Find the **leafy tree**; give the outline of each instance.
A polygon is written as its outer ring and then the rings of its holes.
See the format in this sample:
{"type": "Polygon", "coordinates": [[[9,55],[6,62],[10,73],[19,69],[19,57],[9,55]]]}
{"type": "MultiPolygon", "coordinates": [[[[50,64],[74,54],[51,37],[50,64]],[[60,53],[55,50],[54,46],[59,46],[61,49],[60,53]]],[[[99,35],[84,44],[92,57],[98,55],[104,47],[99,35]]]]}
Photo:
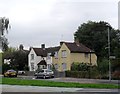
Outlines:
{"type": "Polygon", "coordinates": [[[98,61],[98,67],[97,67],[99,72],[101,75],[105,75],[108,74],[109,66],[108,60],[106,59],[102,59],[104,60],[98,61]]]}
{"type": "MultiPolygon", "coordinates": [[[[28,70],[28,66],[27,68],[28,64],[28,52],[24,50],[23,51],[23,46],[20,47],[21,48],[22,47],[22,49],[16,50],[17,49],[10,47],[11,48],[7,48],[9,49],[3,53],[3,59],[5,59],[6,58],[11,60],[9,65],[10,67],[11,68],[17,70],[28,70]]],[[[5,67],[7,66],[3,64],[3,67],[5,67]]]]}
{"type": "Polygon", "coordinates": [[[28,51],[24,50],[23,47],[24,49],[23,45],[20,45],[19,48],[20,49],[12,53],[13,58],[12,58],[11,62],[11,66],[15,67],[17,70],[28,70],[27,65],[28,67],[28,51]]]}
{"type": "Polygon", "coordinates": [[[6,37],[5,38],[4,34],[6,30],[8,34],[9,21],[9,19],[4,17],[1,17],[0,20],[0,49],[1,47],[3,51],[6,51],[8,48],[8,41],[6,37]]]}
{"type": "Polygon", "coordinates": [[[80,40],[78,41],[84,44],[88,47],[94,50],[96,53],[99,59],[101,58],[105,58],[108,57],[108,49],[107,51],[108,43],[108,27],[110,30],[110,35],[111,51],[111,55],[115,55],[116,57],[120,57],[120,53],[115,53],[120,50],[120,31],[118,30],[114,30],[109,24],[109,23],[102,21],[98,22],[94,22],[90,21],[86,23],[84,23],[80,26],[78,28],[74,35],[74,38],[80,40]]]}

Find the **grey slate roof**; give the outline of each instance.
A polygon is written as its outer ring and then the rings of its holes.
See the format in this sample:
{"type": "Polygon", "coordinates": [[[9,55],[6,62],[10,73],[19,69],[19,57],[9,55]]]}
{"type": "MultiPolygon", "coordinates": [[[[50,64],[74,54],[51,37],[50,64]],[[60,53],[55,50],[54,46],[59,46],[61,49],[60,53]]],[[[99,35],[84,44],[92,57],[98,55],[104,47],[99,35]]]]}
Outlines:
{"type": "MultiPolygon", "coordinates": [[[[79,43],[79,45],[74,42],[62,42],[65,43],[68,48],[71,52],[72,53],[93,53],[95,52],[81,43],[79,43]]],[[[33,48],[37,56],[39,56],[46,57],[47,55],[47,53],[51,53],[51,56],[54,56],[55,51],[59,51],[60,47],[61,46],[56,46],[58,47],[51,47],[42,49],[44,48],[33,48]]]]}
{"type": "Polygon", "coordinates": [[[33,48],[37,56],[39,56],[46,57],[47,55],[47,53],[53,53],[50,55],[53,55],[55,51],[59,51],[60,47],[61,46],[56,46],[58,47],[53,47],[42,49],[44,48],[33,48]]]}
{"type": "Polygon", "coordinates": [[[77,45],[74,41],[73,43],[69,42],[64,42],[68,48],[71,52],[72,53],[89,53],[89,52],[93,53],[94,51],[87,47],[81,43],[80,43],[77,45]]]}

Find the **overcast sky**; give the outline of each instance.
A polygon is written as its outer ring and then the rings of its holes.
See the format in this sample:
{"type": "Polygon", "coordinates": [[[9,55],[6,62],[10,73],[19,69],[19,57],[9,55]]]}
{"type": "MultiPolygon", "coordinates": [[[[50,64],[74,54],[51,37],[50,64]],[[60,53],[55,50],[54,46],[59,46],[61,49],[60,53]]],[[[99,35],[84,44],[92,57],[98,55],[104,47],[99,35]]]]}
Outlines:
{"type": "Polygon", "coordinates": [[[13,47],[18,47],[18,45],[23,44],[26,49],[27,47],[27,49],[31,46],[36,47],[40,47],[41,43],[45,43],[47,47],[52,46],[58,46],[60,41],[69,41],[73,42],[74,38],[73,34],[81,24],[90,20],[93,21],[104,21],[109,22],[112,26],[113,28],[117,29],[118,27],[118,1],[120,0],[104,0],[101,2],[102,0],[0,0],[0,17],[5,17],[9,18],[11,26],[11,30],[9,30],[7,37],[9,41],[9,45],[13,47]]]}

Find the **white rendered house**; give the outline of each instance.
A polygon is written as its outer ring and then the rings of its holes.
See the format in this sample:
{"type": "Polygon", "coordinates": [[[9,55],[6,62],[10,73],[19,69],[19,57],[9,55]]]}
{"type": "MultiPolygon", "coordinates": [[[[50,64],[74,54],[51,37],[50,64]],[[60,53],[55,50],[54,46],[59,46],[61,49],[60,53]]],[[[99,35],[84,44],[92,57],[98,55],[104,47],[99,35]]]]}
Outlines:
{"type": "Polygon", "coordinates": [[[29,54],[28,55],[28,61],[29,71],[36,71],[38,69],[45,69],[43,68],[51,69],[52,67],[52,63],[53,65],[52,60],[52,55],[54,52],[54,51],[59,49],[59,48],[58,46],[56,50],[56,47],[52,48],[45,48],[45,44],[43,44],[42,43],[41,48],[35,48],[31,47],[30,50],[29,54]]]}

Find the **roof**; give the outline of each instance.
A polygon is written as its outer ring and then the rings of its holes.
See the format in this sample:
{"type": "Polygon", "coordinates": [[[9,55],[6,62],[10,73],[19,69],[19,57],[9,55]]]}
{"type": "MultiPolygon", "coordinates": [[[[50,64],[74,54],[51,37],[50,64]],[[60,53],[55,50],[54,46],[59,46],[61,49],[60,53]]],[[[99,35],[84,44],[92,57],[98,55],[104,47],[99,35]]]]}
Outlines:
{"type": "Polygon", "coordinates": [[[41,60],[37,65],[47,65],[46,61],[45,60],[41,60]]]}
{"type": "MultiPolygon", "coordinates": [[[[78,44],[74,42],[63,42],[61,43],[65,43],[68,48],[71,52],[72,53],[93,53],[95,52],[81,43],[78,44]]],[[[56,46],[56,47],[42,48],[33,48],[33,49],[35,52],[37,56],[39,56],[46,57],[47,55],[47,53],[51,53],[51,56],[54,56],[55,52],[55,51],[59,51],[60,47],[61,46],[56,46]]]]}
{"type": "Polygon", "coordinates": [[[53,55],[55,51],[59,51],[60,47],[61,46],[56,46],[58,47],[53,47],[42,49],[44,48],[33,48],[37,56],[39,56],[46,57],[47,55],[47,53],[52,53],[53,55]]]}
{"type": "Polygon", "coordinates": [[[69,42],[64,42],[68,48],[71,52],[72,53],[89,53],[90,52],[92,53],[95,52],[81,43],[77,44],[74,42],[73,43],[69,42]]]}
{"type": "Polygon", "coordinates": [[[33,48],[37,56],[39,56],[46,57],[47,55],[47,51],[41,48],[33,48]]]}

